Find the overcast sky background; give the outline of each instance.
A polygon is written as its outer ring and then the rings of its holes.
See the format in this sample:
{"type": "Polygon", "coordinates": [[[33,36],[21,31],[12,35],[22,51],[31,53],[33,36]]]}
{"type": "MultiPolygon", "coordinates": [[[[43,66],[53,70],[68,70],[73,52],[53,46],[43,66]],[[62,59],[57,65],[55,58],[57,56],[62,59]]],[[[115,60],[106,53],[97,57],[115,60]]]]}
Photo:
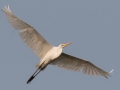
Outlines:
{"type": "Polygon", "coordinates": [[[30,0],[0,0],[0,8],[2,9],[5,5],[9,5],[12,12],[17,16],[32,26],[49,42],[53,45],[57,46],[62,43],[70,42],[74,43],[64,49],[63,52],[73,55],[77,57],[85,59],[90,61],[104,70],[109,71],[114,68],[114,71],[108,79],[100,76],[92,76],[86,75],[80,72],[69,71],[50,65],[33,80],[30,84],[25,84],[28,79],[34,72],[36,70],[35,65],[39,62],[39,58],[34,54],[32,50],[28,48],[26,44],[22,41],[18,35],[19,31],[13,29],[13,28],[8,22],[6,18],[4,13],[0,10],[0,90],[119,90],[120,88],[120,0],[30,0]]]}

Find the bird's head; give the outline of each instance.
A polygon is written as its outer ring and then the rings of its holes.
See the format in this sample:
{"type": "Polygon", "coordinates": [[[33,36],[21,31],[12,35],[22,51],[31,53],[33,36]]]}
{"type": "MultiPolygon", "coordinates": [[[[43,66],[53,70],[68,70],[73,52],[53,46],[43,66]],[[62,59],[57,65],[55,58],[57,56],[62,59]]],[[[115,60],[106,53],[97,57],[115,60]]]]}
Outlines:
{"type": "Polygon", "coordinates": [[[63,48],[73,43],[71,42],[67,43],[58,45],[63,48]]]}

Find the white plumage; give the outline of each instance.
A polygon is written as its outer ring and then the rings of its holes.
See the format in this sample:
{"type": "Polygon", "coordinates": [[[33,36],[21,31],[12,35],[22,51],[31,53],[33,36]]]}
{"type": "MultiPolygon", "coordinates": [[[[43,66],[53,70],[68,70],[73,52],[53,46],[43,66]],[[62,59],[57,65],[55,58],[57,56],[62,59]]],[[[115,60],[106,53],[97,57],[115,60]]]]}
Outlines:
{"type": "Polygon", "coordinates": [[[81,69],[84,74],[93,75],[100,75],[105,77],[108,78],[109,74],[114,70],[112,70],[109,72],[107,72],[101,69],[90,62],[73,56],[63,53],[62,51],[64,47],[69,45],[72,43],[61,44],[57,47],[55,47],[48,43],[34,28],[17,17],[12,13],[9,7],[8,5],[8,7],[4,7],[2,10],[6,15],[7,18],[10,23],[16,30],[20,30],[19,36],[20,34],[20,36],[23,40],[36,54],[41,60],[36,66],[38,68],[35,72],[29,79],[27,82],[28,83],[30,83],[34,78],[40,71],[45,69],[45,67],[49,64],[54,65],[67,69],[75,71],[80,71],[81,69]]]}

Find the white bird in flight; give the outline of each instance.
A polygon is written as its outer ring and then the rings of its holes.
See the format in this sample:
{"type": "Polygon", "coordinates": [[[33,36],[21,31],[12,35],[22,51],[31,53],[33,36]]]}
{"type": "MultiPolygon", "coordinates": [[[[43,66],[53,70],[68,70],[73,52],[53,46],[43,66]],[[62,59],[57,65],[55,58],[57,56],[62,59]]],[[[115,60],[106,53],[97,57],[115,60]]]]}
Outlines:
{"type": "Polygon", "coordinates": [[[25,22],[20,19],[11,12],[10,8],[5,6],[2,10],[6,15],[7,18],[9,22],[14,28],[14,29],[19,30],[20,30],[19,36],[20,34],[20,36],[23,40],[37,55],[41,60],[37,65],[36,64],[37,69],[33,75],[31,76],[27,82],[27,84],[31,82],[39,72],[44,70],[48,64],[55,65],[59,67],[64,68],[69,70],[78,71],[83,70],[81,71],[85,74],[92,75],[100,75],[106,77],[104,78],[108,78],[108,77],[113,70],[112,70],[109,72],[107,72],[101,69],[90,62],[86,60],[69,55],[62,52],[64,47],[65,47],[71,44],[71,42],[65,44],[61,44],[57,47],[53,46],[46,41],[34,28],[25,22]]]}

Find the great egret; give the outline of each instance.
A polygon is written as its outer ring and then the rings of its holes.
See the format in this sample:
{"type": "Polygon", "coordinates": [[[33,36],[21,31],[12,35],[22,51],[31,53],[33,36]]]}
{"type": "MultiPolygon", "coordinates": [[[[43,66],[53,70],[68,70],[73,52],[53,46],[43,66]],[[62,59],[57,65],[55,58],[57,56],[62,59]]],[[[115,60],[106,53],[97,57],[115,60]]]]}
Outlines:
{"type": "Polygon", "coordinates": [[[62,52],[63,48],[71,44],[71,41],[70,43],[62,44],[61,44],[57,47],[53,46],[46,41],[34,28],[17,17],[11,12],[10,8],[5,6],[2,10],[6,15],[7,18],[9,22],[14,28],[14,29],[19,30],[20,30],[19,36],[20,34],[20,36],[23,40],[37,55],[41,60],[37,65],[36,64],[37,69],[33,75],[31,76],[27,82],[27,84],[30,83],[39,72],[45,69],[48,64],[56,65],[63,68],[75,71],[80,71],[81,69],[84,74],[93,75],[100,75],[106,77],[104,78],[108,78],[109,74],[114,70],[112,70],[109,72],[107,72],[101,69],[90,62],[89,61],[78,58],[64,53],[62,52]]]}

